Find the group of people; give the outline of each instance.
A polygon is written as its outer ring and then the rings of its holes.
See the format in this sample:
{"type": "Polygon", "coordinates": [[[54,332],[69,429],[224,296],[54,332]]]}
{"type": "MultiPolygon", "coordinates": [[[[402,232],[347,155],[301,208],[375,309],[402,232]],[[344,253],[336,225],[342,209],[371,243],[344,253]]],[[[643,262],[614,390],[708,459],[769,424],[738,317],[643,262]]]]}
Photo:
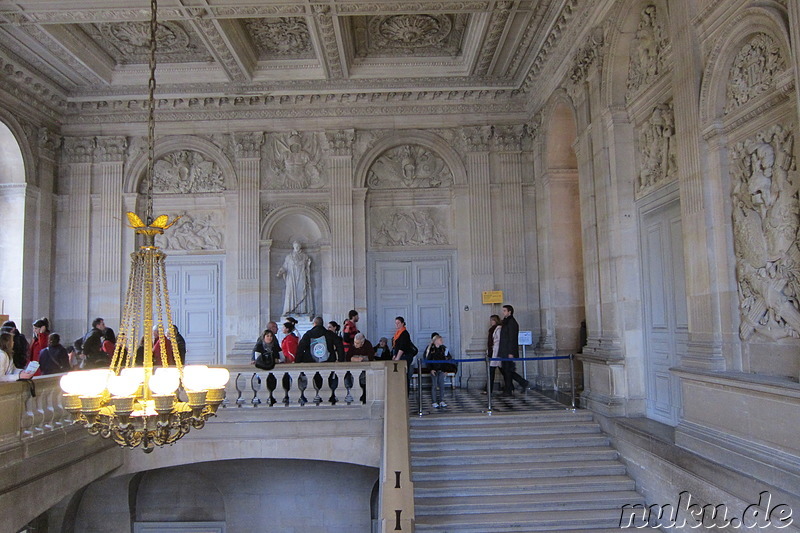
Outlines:
{"type": "Polygon", "coordinates": [[[393,357],[386,337],[381,338],[378,344],[374,346],[357,327],[359,316],[357,310],[350,310],[343,326],[332,320],[325,325],[322,317],[315,317],[312,322],[312,327],[300,337],[297,332],[297,320],[290,316],[282,326],[283,339],[278,342],[278,323],[270,321],[253,348],[251,364],[269,371],[275,364],[283,363],[330,362],[362,362],[378,360],[388,360],[393,357]]]}
{"type": "MultiPolygon", "coordinates": [[[[79,369],[89,369],[109,367],[114,353],[117,339],[114,330],[106,325],[104,319],[99,317],[94,319],[88,332],[65,347],[62,343],[60,334],[51,332],[50,320],[44,317],[33,322],[33,333],[31,343],[17,328],[14,321],[6,321],[0,329],[0,379],[5,381],[30,378],[35,376],[61,373],[79,369]]],[[[164,345],[162,358],[162,341],[157,328],[153,328],[153,358],[156,365],[162,364],[165,356],[168,365],[175,365],[175,351],[182,362],[185,361],[186,345],[176,326],[172,325],[178,347],[174,351],[168,335],[162,339],[164,345]]],[[[143,364],[143,337],[137,350],[136,359],[137,364],[143,364]]]]}

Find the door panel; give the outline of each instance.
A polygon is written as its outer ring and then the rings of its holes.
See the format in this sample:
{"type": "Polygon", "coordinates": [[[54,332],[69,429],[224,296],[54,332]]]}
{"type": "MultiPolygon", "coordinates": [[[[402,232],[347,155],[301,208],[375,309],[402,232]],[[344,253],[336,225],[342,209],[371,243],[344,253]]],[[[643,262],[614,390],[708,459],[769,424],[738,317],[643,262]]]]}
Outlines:
{"type": "Polygon", "coordinates": [[[681,408],[680,381],[669,369],[678,365],[681,353],[685,353],[688,337],[688,314],[686,310],[685,284],[680,211],[680,206],[677,201],[673,201],[642,216],[642,251],[644,326],[646,352],[645,357],[647,388],[647,415],[653,419],[672,425],[678,424],[681,408]]]}
{"type": "Polygon", "coordinates": [[[199,260],[193,257],[177,257],[169,257],[167,267],[173,320],[186,341],[186,364],[216,364],[222,362],[221,309],[221,260],[199,260]]]}

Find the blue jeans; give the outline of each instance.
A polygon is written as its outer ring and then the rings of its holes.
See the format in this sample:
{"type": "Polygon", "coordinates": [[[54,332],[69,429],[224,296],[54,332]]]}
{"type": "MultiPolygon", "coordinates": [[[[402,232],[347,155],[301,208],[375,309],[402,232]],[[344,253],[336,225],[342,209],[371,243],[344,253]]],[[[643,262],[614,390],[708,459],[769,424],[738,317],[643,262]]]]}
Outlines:
{"type": "Polygon", "coordinates": [[[431,371],[431,381],[432,385],[431,394],[433,403],[441,403],[443,399],[444,386],[445,378],[445,372],[436,369],[435,374],[431,371]]]}

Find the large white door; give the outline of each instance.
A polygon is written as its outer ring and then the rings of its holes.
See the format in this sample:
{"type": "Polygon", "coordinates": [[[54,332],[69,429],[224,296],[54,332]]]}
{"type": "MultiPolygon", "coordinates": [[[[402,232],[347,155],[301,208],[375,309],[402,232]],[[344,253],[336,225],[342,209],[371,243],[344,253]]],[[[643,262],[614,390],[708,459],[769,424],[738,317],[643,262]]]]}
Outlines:
{"type": "Polygon", "coordinates": [[[167,260],[167,273],[173,320],[186,341],[186,364],[217,364],[223,362],[222,352],[221,295],[220,287],[222,263],[221,259],[196,258],[191,256],[170,256],[167,260]]]}
{"type": "Polygon", "coordinates": [[[680,206],[677,200],[642,214],[642,236],[643,300],[644,305],[647,387],[647,413],[650,418],[672,425],[678,424],[681,408],[681,396],[679,380],[669,369],[678,365],[681,354],[685,354],[688,338],[688,317],[685,290],[685,278],[680,206]]]}
{"type": "Polygon", "coordinates": [[[454,285],[451,279],[451,261],[447,259],[418,259],[402,261],[386,259],[373,262],[375,284],[370,299],[370,307],[371,341],[375,343],[380,337],[385,336],[391,340],[395,330],[394,318],[398,316],[404,316],[413,341],[421,351],[428,344],[432,333],[437,332],[444,337],[445,343],[454,355],[458,354],[458,333],[454,321],[456,317],[453,291],[454,285]]]}

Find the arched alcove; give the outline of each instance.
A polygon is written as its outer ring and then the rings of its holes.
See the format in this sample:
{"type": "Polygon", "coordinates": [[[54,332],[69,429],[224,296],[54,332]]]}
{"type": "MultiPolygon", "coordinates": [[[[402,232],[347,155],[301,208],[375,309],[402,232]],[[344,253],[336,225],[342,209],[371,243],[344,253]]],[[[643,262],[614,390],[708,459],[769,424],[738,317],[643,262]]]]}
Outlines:
{"type": "Polygon", "coordinates": [[[25,177],[26,169],[22,148],[15,135],[5,123],[0,120],[0,194],[0,210],[3,222],[3,230],[0,234],[0,278],[3,282],[0,286],[0,314],[7,314],[22,328],[23,257],[25,225],[25,177]]]}
{"type": "Polygon", "coordinates": [[[311,260],[310,273],[313,314],[319,315],[325,312],[325,303],[330,300],[331,272],[331,256],[330,252],[331,232],[326,216],[326,208],[322,206],[318,208],[300,205],[289,205],[276,208],[268,213],[261,230],[261,243],[259,255],[260,276],[266,283],[261,284],[261,305],[262,323],[271,320],[276,320],[283,315],[285,288],[285,280],[277,277],[285,259],[293,250],[293,242],[299,242],[303,251],[311,260]]]}

